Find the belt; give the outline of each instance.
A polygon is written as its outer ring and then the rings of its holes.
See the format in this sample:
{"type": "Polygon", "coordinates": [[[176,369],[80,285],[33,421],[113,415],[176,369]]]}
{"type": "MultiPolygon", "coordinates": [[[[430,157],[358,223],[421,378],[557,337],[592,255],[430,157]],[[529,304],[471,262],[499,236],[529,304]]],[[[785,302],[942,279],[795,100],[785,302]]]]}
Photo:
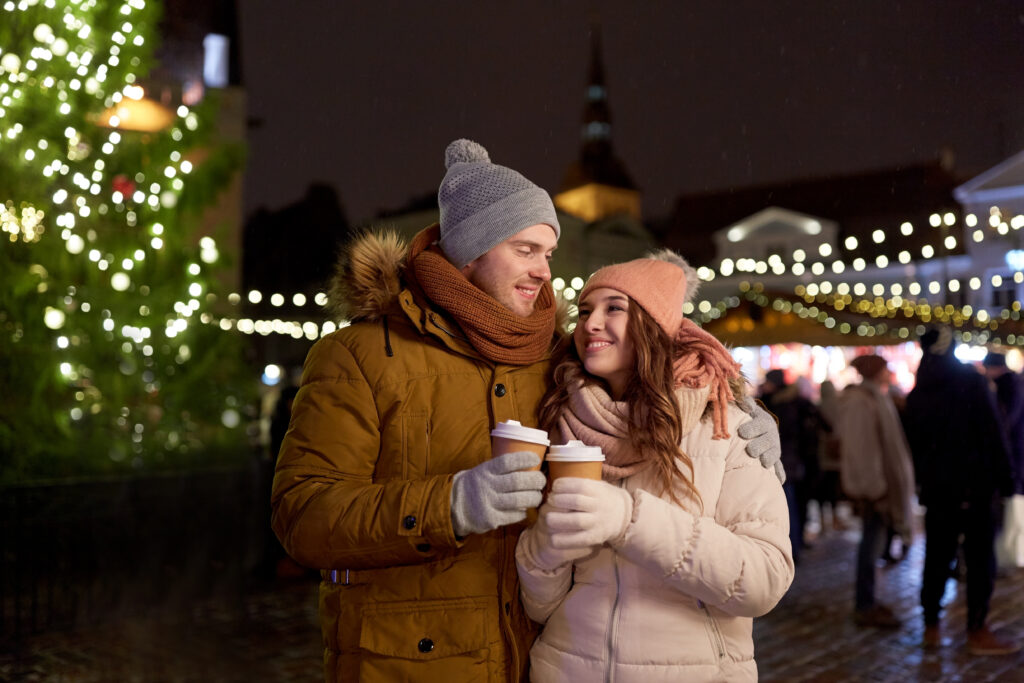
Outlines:
{"type": "Polygon", "coordinates": [[[321,574],[325,581],[330,584],[338,584],[342,586],[347,586],[352,583],[351,571],[348,569],[324,569],[321,574]]]}

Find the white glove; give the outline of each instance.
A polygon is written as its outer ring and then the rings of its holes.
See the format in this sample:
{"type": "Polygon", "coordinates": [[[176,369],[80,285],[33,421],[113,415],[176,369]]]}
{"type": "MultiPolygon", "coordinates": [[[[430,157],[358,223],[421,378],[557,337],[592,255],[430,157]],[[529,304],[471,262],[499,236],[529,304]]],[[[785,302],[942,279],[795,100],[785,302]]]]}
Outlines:
{"type": "Polygon", "coordinates": [[[768,411],[748,396],[737,402],[737,406],[744,412],[751,416],[751,420],[739,426],[737,433],[738,437],[748,440],[746,451],[750,457],[758,458],[765,469],[773,469],[780,482],[784,484],[786,477],[781,461],[782,453],[777,423],[768,411]]]}
{"type": "Polygon", "coordinates": [[[520,535],[516,554],[527,563],[547,572],[552,572],[578,559],[591,554],[595,548],[589,546],[562,548],[557,548],[552,545],[552,538],[551,531],[547,524],[546,518],[552,512],[566,512],[553,507],[547,501],[539,510],[537,522],[520,535]]]}
{"type": "Polygon", "coordinates": [[[633,498],[626,490],[603,481],[569,477],[555,479],[548,498],[551,507],[546,516],[546,523],[551,532],[551,543],[556,548],[574,548],[600,545],[607,543],[613,547],[621,543],[631,520],[633,508],[633,498]]]}
{"type": "Polygon", "coordinates": [[[524,451],[508,453],[491,459],[471,469],[458,472],[454,475],[451,497],[451,513],[453,528],[457,536],[466,536],[472,533],[482,533],[525,519],[527,509],[540,505],[546,481],[545,475],[539,471],[521,471],[540,464],[540,457],[534,453],[524,451]]]}

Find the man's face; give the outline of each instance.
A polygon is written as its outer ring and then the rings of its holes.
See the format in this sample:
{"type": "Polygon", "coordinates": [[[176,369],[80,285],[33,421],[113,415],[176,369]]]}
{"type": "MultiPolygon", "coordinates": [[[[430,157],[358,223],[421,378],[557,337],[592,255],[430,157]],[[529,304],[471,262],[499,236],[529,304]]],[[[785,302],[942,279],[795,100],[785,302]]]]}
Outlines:
{"type": "Polygon", "coordinates": [[[496,246],[464,267],[462,271],[469,281],[517,315],[525,317],[532,313],[541,288],[551,277],[549,261],[557,245],[557,239],[553,228],[545,224],[538,224],[524,229],[496,246]]]}

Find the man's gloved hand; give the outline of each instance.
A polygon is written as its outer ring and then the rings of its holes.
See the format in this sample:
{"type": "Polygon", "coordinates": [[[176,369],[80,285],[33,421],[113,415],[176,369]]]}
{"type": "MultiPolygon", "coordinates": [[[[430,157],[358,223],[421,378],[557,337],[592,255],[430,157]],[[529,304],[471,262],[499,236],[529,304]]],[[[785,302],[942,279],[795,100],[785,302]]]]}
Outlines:
{"type": "Polygon", "coordinates": [[[545,521],[551,532],[551,543],[556,548],[575,548],[601,545],[606,542],[613,547],[622,542],[631,519],[633,510],[633,497],[624,489],[602,481],[571,477],[555,479],[548,498],[551,508],[546,515],[545,521]]]}
{"type": "Polygon", "coordinates": [[[517,555],[531,564],[547,572],[551,572],[576,560],[592,553],[595,549],[590,546],[586,546],[566,548],[556,548],[552,543],[552,533],[546,522],[547,516],[553,512],[567,512],[551,506],[550,502],[546,502],[540,508],[537,521],[534,525],[524,531],[520,537],[517,549],[517,555]]]}
{"type": "Polygon", "coordinates": [[[520,471],[540,464],[540,458],[534,453],[524,451],[508,453],[491,459],[471,469],[458,472],[454,476],[451,497],[451,515],[454,532],[461,537],[472,533],[482,533],[523,520],[526,516],[527,509],[540,505],[546,478],[541,471],[520,471]]]}
{"type": "Polygon", "coordinates": [[[759,459],[763,467],[774,470],[781,483],[785,483],[786,477],[784,468],[781,462],[781,448],[777,423],[770,414],[752,398],[748,396],[736,403],[739,408],[753,418],[739,427],[736,432],[739,437],[749,441],[745,449],[749,456],[759,459]]]}

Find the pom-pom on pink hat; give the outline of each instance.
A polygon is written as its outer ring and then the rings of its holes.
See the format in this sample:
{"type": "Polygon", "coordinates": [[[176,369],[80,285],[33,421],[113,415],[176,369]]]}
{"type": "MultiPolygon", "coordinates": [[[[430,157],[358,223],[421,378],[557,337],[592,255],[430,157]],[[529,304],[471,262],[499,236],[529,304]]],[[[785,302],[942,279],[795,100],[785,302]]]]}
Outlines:
{"type": "Polygon", "coordinates": [[[675,335],[683,319],[682,306],[696,295],[700,282],[696,272],[685,259],[670,250],[665,249],[650,254],[646,257],[601,268],[591,276],[581,292],[579,300],[595,289],[606,287],[625,293],[648,313],[671,338],[675,335]]]}

